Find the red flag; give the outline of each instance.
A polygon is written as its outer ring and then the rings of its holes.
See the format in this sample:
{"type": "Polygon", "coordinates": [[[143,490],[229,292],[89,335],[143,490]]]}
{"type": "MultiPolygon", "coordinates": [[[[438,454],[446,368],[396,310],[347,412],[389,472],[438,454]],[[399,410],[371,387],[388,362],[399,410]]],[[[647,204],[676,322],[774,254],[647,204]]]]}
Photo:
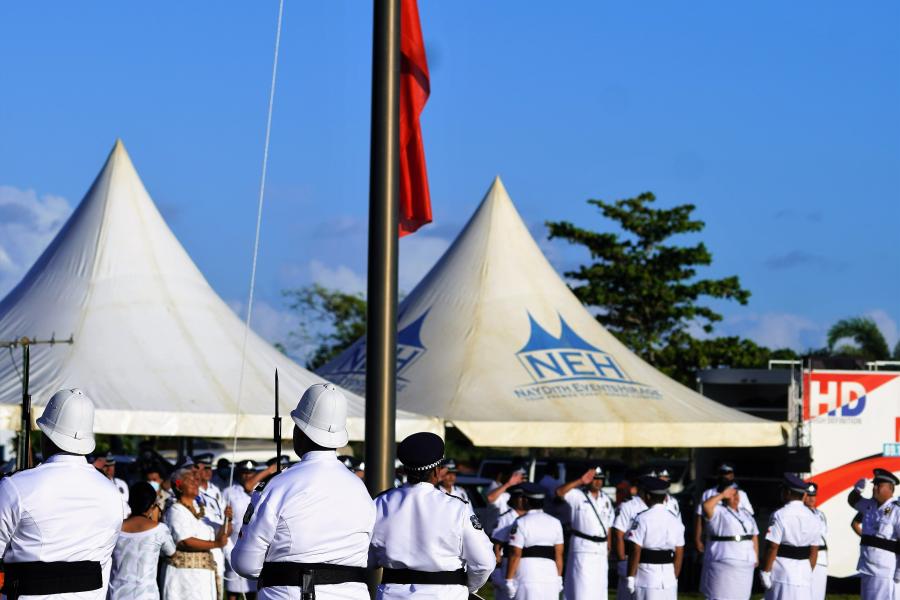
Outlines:
{"type": "Polygon", "coordinates": [[[414,232],[420,227],[432,221],[432,216],[423,143],[419,121],[419,117],[428,99],[430,88],[428,69],[416,0],[401,0],[401,61],[399,122],[400,160],[399,236],[403,236],[414,232]]]}

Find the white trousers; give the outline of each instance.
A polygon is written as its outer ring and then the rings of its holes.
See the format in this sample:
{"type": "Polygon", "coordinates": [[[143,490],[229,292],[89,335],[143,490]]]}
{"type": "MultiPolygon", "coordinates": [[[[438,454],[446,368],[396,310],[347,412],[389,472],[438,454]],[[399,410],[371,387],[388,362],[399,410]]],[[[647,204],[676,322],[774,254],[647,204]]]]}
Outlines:
{"type": "Polygon", "coordinates": [[[828,570],[827,565],[817,565],[812,573],[811,594],[811,600],[825,600],[827,580],[828,570]]]}
{"type": "Polygon", "coordinates": [[[879,577],[868,575],[861,575],[861,592],[860,596],[861,600],[884,600],[894,598],[895,592],[895,586],[892,577],[879,577]]]}
{"type": "Polygon", "coordinates": [[[772,587],[765,592],[764,599],[767,600],[809,600],[811,596],[811,590],[809,586],[802,586],[792,585],[780,582],[773,582],[772,587]]]}
{"type": "Polygon", "coordinates": [[[565,600],[607,600],[608,594],[608,567],[607,554],[600,553],[574,552],[570,548],[566,567],[564,589],[565,600]]]}
{"type": "Polygon", "coordinates": [[[663,589],[659,588],[645,588],[637,587],[634,596],[634,600],[677,600],[677,588],[675,587],[663,589]]]}

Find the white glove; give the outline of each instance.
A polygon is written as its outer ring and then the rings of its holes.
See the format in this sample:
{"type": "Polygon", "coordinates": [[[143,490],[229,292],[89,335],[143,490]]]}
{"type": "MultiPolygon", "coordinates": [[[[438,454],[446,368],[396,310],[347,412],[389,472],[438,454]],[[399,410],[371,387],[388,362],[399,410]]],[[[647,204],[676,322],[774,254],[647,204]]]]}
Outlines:
{"type": "Polygon", "coordinates": [[[898,584],[900,584],[900,568],[898,568],[895,572],[893,577],[893,581],[898,584]]]}
{"type": "Polygon", "coordinates": [[[771,588],[773,583],[772,578],[772,572],[760,571],[760,581],[763,588],[767,590],[771,588]]]}
{"type": "Polygon", "coordinates": [[[506,579],[505,581],[507,594],[510,599],[515,598],[517,591],[517,583],[515,579],[506,579]]]}
{"type": "Polygon", "coordinates": [[[562,593],[564,589],[564,579],[561,575],[560,577],[559,575],[558,588],[559,593],[562,593]]]}
{"type": "Polygon", "coordinates": [[[627,589],[630,594],[634,594],[636,590],[636,582],[635,577],[629,576],[626,580],[626,585],[627,589]]]}
{"type": "Polygon", "coordinates": [[[855,483],[854,487],[857,491],[862,492],[864,491],[866,487],[867,481],[864,477],[855,483]]]}

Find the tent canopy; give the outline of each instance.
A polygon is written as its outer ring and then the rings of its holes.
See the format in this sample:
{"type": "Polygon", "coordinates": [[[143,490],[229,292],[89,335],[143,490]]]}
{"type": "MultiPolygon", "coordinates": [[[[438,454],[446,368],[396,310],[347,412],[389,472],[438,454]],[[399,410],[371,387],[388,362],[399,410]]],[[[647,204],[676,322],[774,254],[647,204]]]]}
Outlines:
{"type": "MultiPolygon", "coordinates": [[[[37,417],[52,393],[62,388],[82,388],[96,402],[95,431],[102,433],[223,437],[234,435],[250,438],[270,438],[274,405],[274,369],[279,369],[281,412],[287,422],[283,433],[290,438],[292,427],[289,415],[305,388],[324,379],[304,369],[251,331],[247,341],[242,393],[237,403],[245,325],[211,288],[164,221],[142,183],[121,141],[117,141],[105,164],[81,203],[18,286],[0,304],[0,339],[17,339],[23,336],[64,339],[73,334],[75,345],[33,346],[31,353],[31,388],[37,417]]],[[[7,357],[0,360],[0,429],[19,429],[21,389],[19,366],[7,357]]],[[[439,420],[400,412],[397,424],[398,438],[417,430],[443,431],[439,420]]],[[[348,392],[350,439],[361,440],[364,433],[364,400],[348,392]]]]}
{"type": "MultiPolygon", "coordinates": [[[[672,380],[639,358],[607,331],[576,298],[544,256],[515,209],[501,181],[496,178],[473,217],[440,260],[400,306],[398,342],[398,407],[422,414],[440,417],[453,423],[477,445],[548,447],[634,447],[765,446],[785,443],[783,424],[756,418],[717,403],[672,380]]],[[[363,338],[318,372],[353,391],[364,392],[365,342],[363,338]]]]}

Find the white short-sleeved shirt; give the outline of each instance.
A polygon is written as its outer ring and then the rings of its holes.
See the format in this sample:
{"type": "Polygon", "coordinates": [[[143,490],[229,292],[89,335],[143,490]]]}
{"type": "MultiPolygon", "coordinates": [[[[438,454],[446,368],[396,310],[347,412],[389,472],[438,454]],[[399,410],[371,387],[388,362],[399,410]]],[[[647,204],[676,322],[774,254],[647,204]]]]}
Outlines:
{"type": "Polygon", "coordinates": [[[496,507],[500,513],[504,513],[511,508],[508,503],[510,499],[510,494],[507,492],[502,492],[491,504],[496,507]]]}
{"type": "Polygon", "coordinates": [[[506,544],[509,540],[511,528],[520,515],[514,509],[510,509],[499,516],[498,521],[490,536],[491,540],[497,543],[506,544]]]}
{"type": "MultiPolygon", "coordinates": [[[[707,488],[702,494],[700,502],[698,503],[695,511],[698,516],[703,514],[703,503],[710,498],[720,493],[717,487],[707,488]]],[[[751,515],[755,514],[754,508],[750,502],[749,498],[745,491],[741,489],[738,489],[740,507],[747,510],[751,515]]]]}
{"type": "MultiPolygon", "coordinates": [[[[862,498],[854,507],[862,517],[862,535],[869,535],[890,540],[900,540],[900,505],[893,499],[887,501],[879,506],[873,498],[862,498]]],[[[860,555],[857,568],[861,574],[883,577],[892,577],[896,566],[896,554],[892,552],[871,546],[860,546],[860,555]]]]}
{"type": "MultiPolygon", "coordinates": [[[[766,540],[776,544],[802,547],[809,546],[817,546],[821,537],[821,522],[800,500],[792,500],[772,515],[766,535],[766,540]]],[[[778,556],[772,570],[773,581],[799,586],[809,586],[811,582],[812,568],[808,559],[793,559],[778,556]]]]}
{"type": "MultiPolygon", "coordinates": [[[[653,550],[673,550],[684,545],[684,524],[668,510],[663,503],[658,503],[634,517],[625,539],[644,549],[653,550]]],[[[635,578],[636,587],[654,589],[666,589],[678,587],[673,564],[656,564],[640,563],[635,578]]]]}
{"type": "MultiPolygon", "coordinates": [[[[541,509],[532,509],[516,521],[511,531],[509,545],[514,547],[525,548],[536,546],[555,546],[564,544],[562,525],[559,520],[547,514],[541,509]]],[[[550,582],[558,580],[559,575],[555,561],[544,558],[533,557],[521,558],[516,576],[517,581],[524,582],[550,582]]]]}
{"type": "Polygon", "coordinates": [[[639,496],[635,496],[629,500],[624,502],[620,505],[615,517],[612,527],[626,534],[630,530],[634,517],[648,508],[645,502],[639,496]]]}
{"type": "MultiPolygon", "coordinates": [[[[615,512],[612,501],[601,490],[596,498],[590,491],[583,488],[568,490],[563,499],[570,508],[571,516],[571,525],[573,529],[587,535],[591,536],[607,538],[615,517],[615,512]]],[[[608,550],[607,542],[597,542],[578,537],[573,535],[570,539],[570,545],[573,552],[586,552],[606,554],[608,550]]]]}
{"type": "Polygon", "coordinates": [[[827,518],[823,512],[817,508],[810,510],[821,520],[821,536],[817,558],[816,565],[826,567],[828,564],[827,540],[828,532],[827,518]]]}
{"type": "Polygon", "coordinates": [[[712,518],[707,520],[708,533],[710,537],[706,548],[707,560],[744,562],[755,563],[757,559],[752,540],[743,540],[713,541],[711,536],[738,537],[758,534],[758,527],[752,514],[744,508],[739,506],[737,510],[733,510],[729,507],[720,504],[715,507],[712,518]]]}

